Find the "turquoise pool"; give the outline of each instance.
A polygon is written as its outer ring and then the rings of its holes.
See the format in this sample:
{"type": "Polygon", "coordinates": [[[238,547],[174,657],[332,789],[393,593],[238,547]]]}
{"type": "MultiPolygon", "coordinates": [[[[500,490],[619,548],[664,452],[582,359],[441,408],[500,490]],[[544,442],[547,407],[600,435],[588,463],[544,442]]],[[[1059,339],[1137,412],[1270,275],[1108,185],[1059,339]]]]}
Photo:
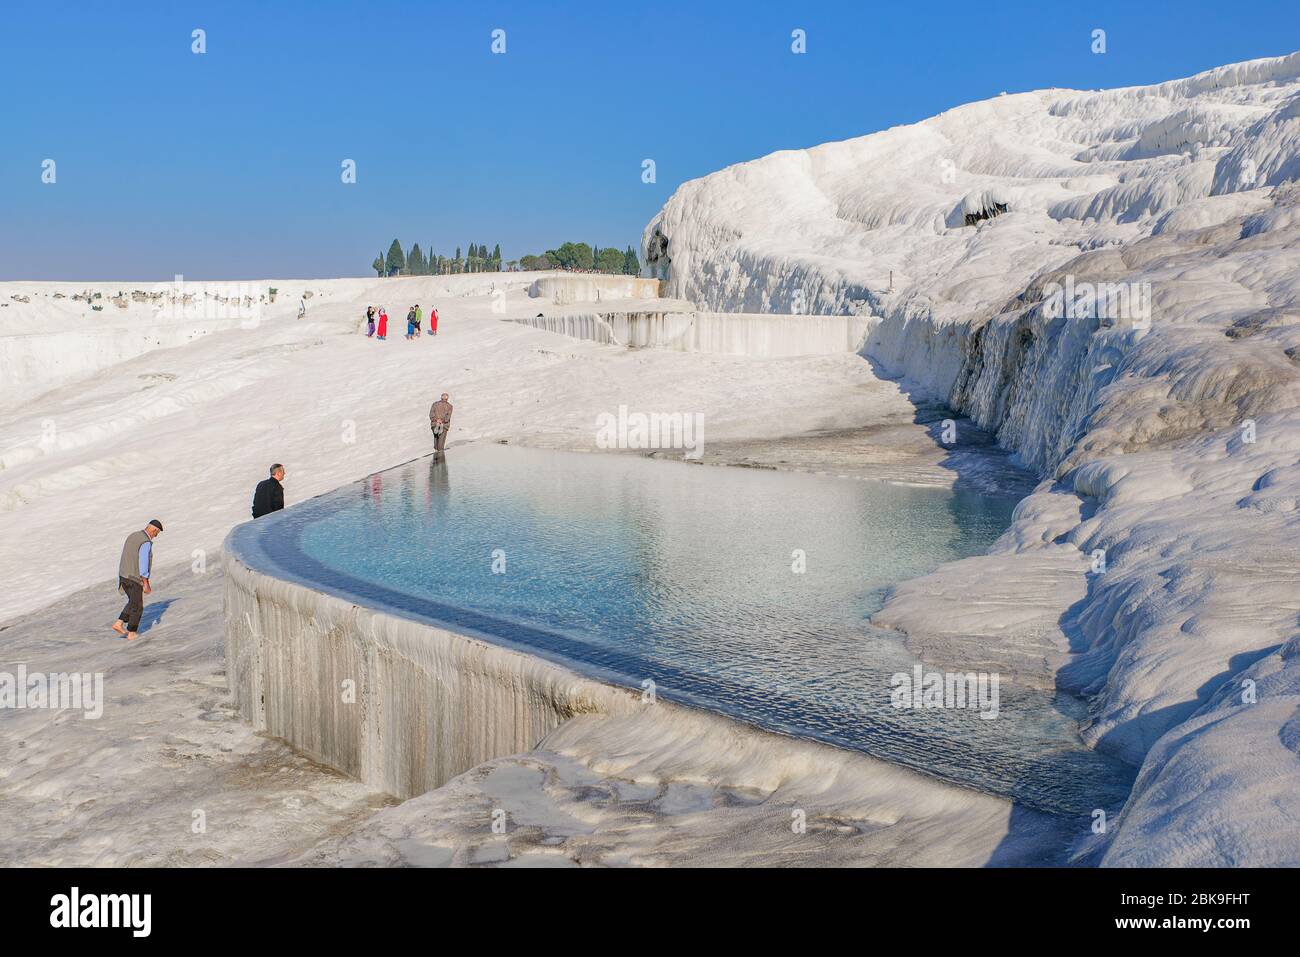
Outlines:
{"type": "Polygon", "coordinates": [[[984,551],[1010,522],[1012,498],[771,471],[691,465],[626,455],[567,453],[496,446],[473,446],[403,465],[238,529],[231,543],[255,567],[366,604],[545,657],[593,677],[641,690],[651,681],[658,697],[723,713],[779,733],[822,740],[1055,813],[1083,814],[1120,804],[1132,780],[1128,768],[1084,748],[1076,733],[1079,702],[1000,682],[998,717],[987,721],[975,709],[901,710],[891,705],[891,676],[916,664],[897,636],[868,623],[891,586],[949,561],[984,551]]]}

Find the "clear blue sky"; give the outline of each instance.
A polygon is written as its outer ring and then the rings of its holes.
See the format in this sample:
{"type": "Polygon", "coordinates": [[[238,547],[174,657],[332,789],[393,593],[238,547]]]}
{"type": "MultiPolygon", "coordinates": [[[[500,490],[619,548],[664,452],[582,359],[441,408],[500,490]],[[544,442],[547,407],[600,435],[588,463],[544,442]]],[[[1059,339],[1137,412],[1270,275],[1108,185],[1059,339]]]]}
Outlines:
{"type": "Polygon", "coordinates": [[[963,102],[1042,87],[1098,88],[1160,82],[1224,63],[1300,50],[1300,5],[1295,1],[1052,4],[1021,2],[677,2],[344,2],[340,0],[7,2],[0,6],[0,278],[130,279],[364,276],[371,259],[395,237],[447,254],[469,242],[500,243],[507,259],[572,240],[626,247],[680,182],[778,149],[804,147],[921,119],[963,102]],[[1107,53],[1089,51],[1094,27],[1107,30],[1107,53]],[[506,55],[489,51],[493,28],[506,30],[506,55]],[[56,159],[57,184],[41,184],[41,162],[56,159]],[[191,30],[206,29],[207,53],[191,53],[191,30]],[[792,54],[790,33],[807,30],[807,54],[792,54]],[[358,183],[342,185],[340,163],[357,162],[358,183]],[[644,158],[657,161],[657,183],[640,181],[644,158]]]}

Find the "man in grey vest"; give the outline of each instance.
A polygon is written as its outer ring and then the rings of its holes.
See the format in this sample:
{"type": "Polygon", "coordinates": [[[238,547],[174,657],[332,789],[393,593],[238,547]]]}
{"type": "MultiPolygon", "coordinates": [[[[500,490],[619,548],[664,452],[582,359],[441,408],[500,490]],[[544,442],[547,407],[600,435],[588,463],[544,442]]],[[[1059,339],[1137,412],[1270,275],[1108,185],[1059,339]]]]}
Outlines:
{"type": "Polygon", "coordinates": [[[143,596],[151,592],[150,577],[154,564],[153,540],[163,531],[162,523],[155,518],[143,529],[128,536],[124,544],[119,564],[119,589],[127,595],[127,603],[117,620],[112,625],[113,630],[131,640],[136,639],[144,605],[143,596]]]}

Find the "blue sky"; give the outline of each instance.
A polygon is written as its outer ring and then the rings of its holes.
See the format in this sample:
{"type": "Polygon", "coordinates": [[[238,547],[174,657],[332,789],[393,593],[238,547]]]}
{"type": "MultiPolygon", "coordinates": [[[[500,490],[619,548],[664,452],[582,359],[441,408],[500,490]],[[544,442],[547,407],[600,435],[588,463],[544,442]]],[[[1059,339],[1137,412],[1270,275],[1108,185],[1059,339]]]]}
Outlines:
{"type": "Polygon", "coordinates": [[[1289,2],[1049,5],[1040,3],[674,2],[571,3],[295,2],[5,2],[0,12],[0,279],[113,279],[315,277],[368,274],[369,261],[395,237],[447,254],[471,242],[500,243],[506,259],[571,240],[626,247],[683,180],[780,149],[804,147],[918,120],[963,102],[1042,87],[1098,88],[1158,82],[1224,63],[1300,50],[1300,6],[1289,2]],[[792,54],[790,34],[797,27],[807,32],[807,54],[792,54]],[[1106,29],[1107,53],[1090,52],[1092,29],[1106,29]],[[340,183],[342,160],[356,160],[357,184],[340,183]],[[207,53],[191,53],[193,29],[207,31],[207,53]],[[491,31],[506,30],[506,54],[491,53],[491,31]],[[41,183],[41,163],[57,162],[57,184],[41,183]],[[657,183],[640,180],[645,157],[656,160],[657,183]]]}

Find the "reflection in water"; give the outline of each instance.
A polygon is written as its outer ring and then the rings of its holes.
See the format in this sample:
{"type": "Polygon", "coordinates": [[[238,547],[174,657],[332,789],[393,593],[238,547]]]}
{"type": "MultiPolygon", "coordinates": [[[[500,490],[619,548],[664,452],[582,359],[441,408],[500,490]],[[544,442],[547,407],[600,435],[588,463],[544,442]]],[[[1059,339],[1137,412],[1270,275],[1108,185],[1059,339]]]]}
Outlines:
{"type": "Polygon", "coordinates": [[[372,505],[377,510],[382,506],[384,473],[376,473],[360,483],[358,483],[363,501],[372,505]]]}
{"type": "Polygon", "coordinates": [[[426,508],[431,510],[435,508],[445,511],[450,503],[449,495],[450,489],[449,470],[445,453],[435,453],[429,457],[428,471],[425,484],[425,494],[426,508]]]}
{"type": "Polygon", "coordinates": [[[720,711],[769,729],[851,748],[1047,810],[1083,814],[1121,802],[1129,784],[1127,769],[1081,746],[1075,724],[1049,695],[1001,683],[999,716],[985,721],[973,710],[899,710],[890,705],[891,677],[916,663],[896,636],[868,624],[890,586],[986,548],[1008,523],[1014,501],[972,493],[598,455],[487,446],[457,449],[457,484],[451,485],[446,457],[417,461],[364,481],[360,507],[347,489],[299,506],[281,523],[262,532],[267,553],[288,573],[341,594],[531,651],[591,675],[636,688],[649,678],[667,699],[720,711]]]}

